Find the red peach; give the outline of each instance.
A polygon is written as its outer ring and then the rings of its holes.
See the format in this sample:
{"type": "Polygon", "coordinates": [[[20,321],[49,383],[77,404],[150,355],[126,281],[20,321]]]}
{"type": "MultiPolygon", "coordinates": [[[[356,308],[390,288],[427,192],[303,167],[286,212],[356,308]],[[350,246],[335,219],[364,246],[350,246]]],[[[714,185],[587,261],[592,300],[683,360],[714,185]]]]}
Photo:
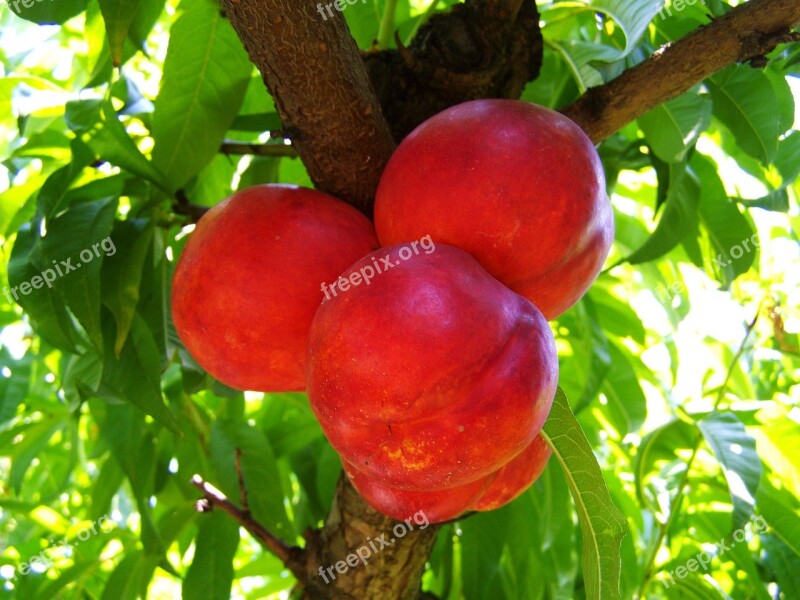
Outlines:
{"type": "Polygon", "coordinates": [[[310,189],[281,185],[260,185],[241,190],[214,207],[201,218],[183,250],[175,271],[171,299],[174,324],[181,340],[198,363],[219,381],[241,390],[278,391],[304,390],[305,343],[312,318],[324,295],[320,285],[333,279],[355,261],[378,247],[373,228],[369,221],[352,207],[330,196],[310,189]]]}
{"type": "Polygon", "coordinates": [[[431,523],[437,523],[456,518],[470,507],[484,492],[494,478],[493,474],[486,477],[458,487],[431,491],[413,491],[401,489],[382,484],[366,475],[348,463],[343,461],[346,474],[358,492],[373,508],[390,517],[402,521],[421,511],[431,523]]]}
{"type": "Polygon", "coordinates": [[[377,483],[407,490],[430,491],[465,485],[495,472],[525,448],[539,432],[551,406],[556,389],[558,366],[553,333],[536,307],[495,280],[467,253],[446,245],[429,246],[430,254],[406,244],[380,250],[355,263],[339,280],[352,280],[350,275],[370,268],[382,268],[374,276],[323,301],[310,328],[307,361],[307,389],[311,406],[331,444],[343,458],[377,483]]]}
{"type": "Polygon", "coordinates": [[[477,502],[470,507],[474,510],[483,511],[494,510],[509,503],[530,487],[538,478],[544,470],[552,451],[546,441],[539,434],[528,447],[498,471],[492,482],[477,502]]]}
{"type": "Polygon", "coordinates": [[[534,303],[548,319],[555,318],[577,302],[598,276],[613,240],[613,213],[605,191],[605,179],[600,159],[589,137],[572,121],[555,111],[525,102],[513,100],[475,100],[452,107],[423,122],[397,147],[382,176],[376,197],[374,222],[382,245],[408,242],[429,234],[436,243],[451,244],[469,252],[493,276],[534,303]]]}

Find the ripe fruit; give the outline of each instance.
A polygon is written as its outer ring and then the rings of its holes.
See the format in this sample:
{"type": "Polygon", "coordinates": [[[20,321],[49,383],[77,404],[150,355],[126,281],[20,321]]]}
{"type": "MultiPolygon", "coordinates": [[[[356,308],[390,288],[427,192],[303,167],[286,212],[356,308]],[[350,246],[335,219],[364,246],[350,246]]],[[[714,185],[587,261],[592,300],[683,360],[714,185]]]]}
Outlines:
{"type": "Polygon", "coordinates": [[[378,236],[383,246],[410,241],[429,234],[435,242],[453,245],[469,252],[493,276],[534,303],[548,319],[555,318],[579,300],[595,280],[608,253],[613,236],[613,214],[606,193],[602,165],[591,141],[574,122],[554,111],[525,102],[510,100],[475,100],[447,109],[421,124],[397,147],[382,176],[376,197],[375,222],[378,236]]]}
{"type": "Polygon", "coordinates": [[[404,490],[426,492],[466,485],[497,471],[523,450],[539,432],[551,406],[556,387],[558,366],[553,333],[536,307],[492,278],[473,258],[459,249],[439,244],[428,253],[413,252],[410,244],[381,249],[354,264],[339,280],[347,279],[373,265],[384,266],[382,271],[321,303],[308,334],[307,387],[311,406],[331,444],[351,466],[379,484],[404,490]]]}
{"type": "Polygon", "coordinates": [[[472,505],[472,509],[482,511],[492,510],[503,506],[517,497],[538,479],[544,469],[551,454],[551,448],[541,436],[536,436],[529,446],[497,472],[490,485],[477,501],[472,505]]]}
{"type": "Polygon", "coordinates": [[[450,520],[469,510],[476,500],[480,498],[494,478],[493,474],[458,487],[429,491],[418,491],[406,490],[382,484],[361,472],[343,460],[346,474],[358,492],[373,508],[393,518],[402,521],[421,510],[431,523],[435,523],[450,520]]]}
{"type": "Polygon", "coordinates": [[[198,222],[185,247],[175,270],[172,293],[172,311],[175,327],[185,346],[202,367],[222,382],[237,389],[267,391],[294,391],[304,389],[305,344],[310,323],[323,297],[320,284],[332,280],[351,264],[378,247],[370,221],[352,207],[324,193],[294,186],[262,185],[241,190],[214,207],[198,222]]]}
{"type": "Polygon", "coordinates": [[[469,510],[487,511],[497,509],[513,500],[531,486],[544,470],[551,453],[550,448],[541,436],[536,436],[529,446],[497,471],[485,477],[462,486],[431,491],[410,491],[381,484],[358,470],[352,465],[345,462],[345,471],[354,486],[370,505],[392,518],[403,520],[421,510],[431,522],[440,522],[452,519],[469,510]]]}

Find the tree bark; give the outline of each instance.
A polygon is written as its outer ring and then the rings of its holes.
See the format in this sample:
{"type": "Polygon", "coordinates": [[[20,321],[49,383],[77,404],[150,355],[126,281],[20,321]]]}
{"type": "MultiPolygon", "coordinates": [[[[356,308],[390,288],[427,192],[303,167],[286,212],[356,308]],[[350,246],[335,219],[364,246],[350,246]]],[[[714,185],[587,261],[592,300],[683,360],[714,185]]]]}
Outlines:
{"type": "Polygon", "coordinates": [[[434,15],[419,31],[409,47],[365,54],[364,62],[396,141],[400,141],[421,122],[450,106],[478,98],[518,98],[527,83],[538,76],[542,61],[543,41],[539,26],[539,15],[534,0],[468,0],[465,4],[456,4],[451,12],[434,15]]]}
{"type": "Polygon", "coordinates": [[[279,116],[312,180],[318,188],[347,201],[369,215],[380,174],[394,148],[392,137],[368,78],[360,55],[341,13],[335,11],[324,19],[312,3],[293,0],[221,0],[225,11],[275,101],[279,116]]]}
{"type": "Polygon", "coordinates": [[[338,483],[333,504],[323,529],[306,534],[306,575],[304,588],[309,598],[328,598],[361,600],[368,598],[387,600],[414,600],[420,596],[420,582],[427,560],[436,538],[438,525],[430,525],[421,530],[412,520],[415,530],[400,537],[393,530],[398,523],[373,509],[361,498],[343,473],[338,483]],[[366,566],[360,563],[342,575],[333,570],[334,580],[327,574],[327,584],[321,576],[318,569],[332,567],[362,546],[367,546],[370,539],[380,551],[369,556],[366,566]],[[391,545],[381,549],[377,539],[383,539],[391,545]]]}

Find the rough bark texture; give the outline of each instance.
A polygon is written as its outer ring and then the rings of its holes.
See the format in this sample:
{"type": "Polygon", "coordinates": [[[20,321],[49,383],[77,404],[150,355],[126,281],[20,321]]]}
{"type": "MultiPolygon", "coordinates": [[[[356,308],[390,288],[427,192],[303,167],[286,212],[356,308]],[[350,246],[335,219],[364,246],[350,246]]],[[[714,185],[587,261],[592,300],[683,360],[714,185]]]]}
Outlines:
{"type": "Polygon", "coordinates": [[[391,135],[367,76],[361,57],[341,13],[336,11],[324,21],[314,3],[295,0],[222,0],[223,7],[253,61],[259,68],[266,85],[273,97],[284,126],[316,186],[368,213],[381,172],[394,147],[391,135]]]}
{"type": "Polygon", "coordinates": [[[339,481],[333,505],[323,530],[309,532],[306,537],[305,591],[308,598],[385,599],[412,600],[420,596],[420,580],[425,568],[425,563],[435,541],[438,528],[435,524],[420,530],[415,524],[415,530],[399,538],[393,532],[396,521],[377,512],[364,502],[343,474],[339,481]],[[368,539],[375,539],[384,534],[386,543],[393,539],[392,544],[369,558],[367,565],[360,564],[343,575],[333,572],[337,579],[326,584],[318,572],[319,567],[327,568],[344,559],[358,548],[367,544],[368,539]]]}
{"type": "Polygon", "coordinates": [[[452,12],[435,15],[422,27],[408,48],[365,54],[365,64],[395,139],[399,141],[421,122],[448,107],[469,100],[481,98],[518,98],[526,84],[537,77],[541,66],[543,45],[537,8],[534,0],[512,0],[505,2],[477,0],[454,6],[452,12]]]}
{"type": "Polygon", "coordinates": [[[659,104],[679,95],[728,65],[762,56],[780,44],[797,39],[790,31],[800,23],[800,0],[751,0],[682,39],[655,52],[651,57],[607,84],[591,89],[562,112],[580,125],[594,142],[598,143],[659,104]]]}
{"type": "MultiPolygon", "coordinates": [[[[381,110],[381,103],[397,140],[430,115],[450,105],[478,97],[518,97],[525,83],[537,76],[541,58],[541,39],[534,0],[468,0],[448,15],[434,17],[408,49],[366,54],[363,62],[339,12],[324,21],[311,0],[222,0],[225,10],[276,101],[281,118],[316,185],[368,212],[379,176],[393,148],[392,136],[381,110]],[[367,75],[367,68],[378,92],[377,97],[367,75]]],[[[789,38],[789,30],[800,22],[800,0],[754,0],[675,44],[606,85],[590,91],[563,111],[588,131],[593,140],[600,141],[657,104],[678,95],[726,65],[758,56],[789,38]]],[[[339,562],[371,538],[390,537],[395,522],[369,508],[343,476],[324,528],[306,534],[306,549],[286,548],[285,562],[297,578],[306,598],[411,599],[420,597],[420,579],[436,535],[436,526],[413,532],[329,584],[325,584],[317,571],[339,562]]]]}

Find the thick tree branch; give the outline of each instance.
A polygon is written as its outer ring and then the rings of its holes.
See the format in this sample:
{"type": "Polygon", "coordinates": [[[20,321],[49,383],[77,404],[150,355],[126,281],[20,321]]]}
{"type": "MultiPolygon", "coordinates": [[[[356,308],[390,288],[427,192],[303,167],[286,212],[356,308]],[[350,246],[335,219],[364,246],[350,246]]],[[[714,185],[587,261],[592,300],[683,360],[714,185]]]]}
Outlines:
{"type": "Polygon", "coordinates": [[[317,187],[356,206],[365,212],[369,212],[380,175],[395,146],[368,78],[357,47],[350,34],[341,12],[320,14],[314,3],[294,0],[262,0],[258,1],[222,0],[223,7],[274,99],[284,127],[292,132],[293,145],[317,187]]]}
{"type": "Polygon", "coordinates": [[[751,0],[676,42],[661,48],[645,61],[604,85],[591,89],[562,112],[581,126],[593,141],[599,142],[658,105],[681,94],[726,66],[764,55],[780,44],[798,39],[790,31],[800,23],[800,0],[751,0]]]}

